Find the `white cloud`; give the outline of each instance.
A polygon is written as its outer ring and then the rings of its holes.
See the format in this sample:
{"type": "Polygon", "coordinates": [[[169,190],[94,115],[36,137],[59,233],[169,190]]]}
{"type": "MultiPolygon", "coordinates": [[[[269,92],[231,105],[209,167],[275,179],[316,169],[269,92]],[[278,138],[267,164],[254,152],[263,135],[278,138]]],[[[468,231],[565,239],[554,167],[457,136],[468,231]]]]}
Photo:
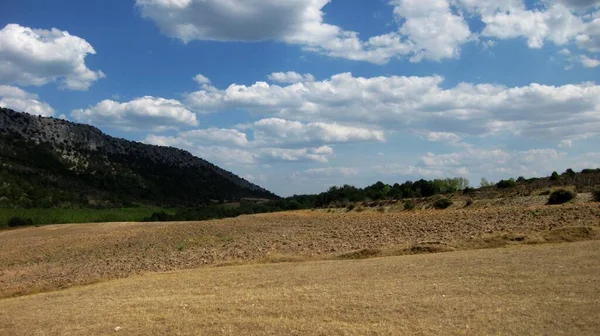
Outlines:
{"type": "Polygon", "coordinates": [[[149,134],[142,142],[153,145],[174,147],[187,150],[196,156],[212,162],[218,162],[225,165],[252,165],[256,164],[256,155],[246,150],[216,145],[197,145],[194,141],[188,140],[182,137],[165,136],[161,136],[153,134],[149,134]]]}
{"type": "Polygon", "coordinates": [[[292,176],[294,178],[317,178],[340,177],[350,177],[359,175],[359,170],[355,168],[345,167],[328,167],[326,168],[313,168],[293,173],[292,176]]]}
{"type": "Polygon", "coordinates": [[[412,54],[411,61],[421,61],[423,58],[437,61],[448,58],[458,58],[461,46],[470,39],[471,33],[468,25],[463,18],[452,11],[449,4],[446,0],[394,0],[390,2],[394,5],[394,13],[398,22],[402,22],[399,33],[407,38],[412,49],[412,54]]]}
{"type": "Polygon", "coordinates": [[[462,137],[457,134],[449,132],[430,132],[425,130],[423,131],[415,131],[416,135],[428,141],[435,142],[440,142],[445,144],[449,144],[455,146],[470,146],[462,141],[462,137]]]}
{"type": "Polygon", "coordinates": [[[546,40],[550,40],[557,45],[565,45],[586,27],[581,18],[575,15],[567,8],[562,5],[551,5],[545,11],[536,11],[521,9],[514,9],[509,12],[499,12],[489,15],[483,15],[481,19],[486,25],[482,33],[483,36],[496,37],[502,39],[511,39],[521,37],[526,38],[529,48],[541,48],[546,40]]]}
{"type": "Polygon", "coordinates": [[[583,12],[592,8],[596,8],[600,7],[600,0],[556,0],[556,2],[560,3],[571,9],[575,11],[583,12]]]}
{"type": "Polygon", "coordinates": [[[254,183],[261,183],[261,184],[266,182],[269,180],[269,176],[266,174],[255,174],[257,175],[249,174],[242,176],[247,180],[254,183]]]}
{"type": "Polygon", "coordinates": [[[326,123],[320,122],[308,123],[304,123],[277,118],[266,118],[250,124],[240,125],[240,128],[253,130],[256,144],[262,145],[269,144],[285,144],[289,145],[300,144],[327,144],[370,141],[385,142],[386,140],[384,132],[378,129],[372,129],[365,127],[346,126],[335,123],[326,123]]]}
{"type": "Polygon", "coordinates": [[[238,125],[236,129],[224,129],[218,128],[200,129],[180,132],[173,136],[148,135],[144,142],[158,145],[179,147],[187,150],[203,158],[228,165],[249,165],[268,164],[274,162],[314,162],[327,163],[334,155],[334,151],[330,144],[372,141],[385,141],[384,132],[380,130],[363,127],[341,125],[334,123],[304,123],[275,118],[270,118],[243,125],[238,125]],[[251,139],[242,131],[251,132],[251,139]]]}
{"type": "Polygon", "coordinates": [[[205,76],[201,74],[197,74],[193,79],[199,84],[203,85],[207,85],[211,83],[211,80],[205,76]]]}
{"type": "Polygon", "coordinates": [[[246,134],[234,129],[225,129],[212,128],[208,129],[195,130],[184,132],[179,135],[182,138],[195,143],[204,143],[225,145],[225,144],[242,147],[247,147],[250,143],[247,138],[246,134]]]}
{"type": "Polygon", "coordinates": [[[381,165],[373,167],[375,171],[382,175],[397,176],[417,176],[430,178],[443,176],[444,173],[442,171],[407,165],[395,163],[381,165]]]}
{"type": "Polygon", "coordinates": [[[12,86],[0,85],[0,107],[8,108],[20,112],[26,112],[34,115],[53,116],[55,112],[53,108],[47,103],[39,101],[39,97],[35,94],[27,92],[17,87],[12,86]]]}
{"type": "Polygon", "coordinates": [[[575,38],[578,47],[595,53],[600,53],[600,17],[597,17],[586,25],[585,30],[575,38]]]}
{"type": "MultiPolygon", "coordinates": [[[[415,62],[425,59],[438,61],[459,56],[462,45],[478,38],[471,31],[463,15],[477,17],[483,24],[482,36],[503,39],[525,38],[531,48],[540,48],[547,40],[561,46],[576,41],[579,47],[595,53],[599,50],[600,20],[583,12],[599,6],[594,2],[573,0],[555,1],[544,1],[534,9],[527,9],[522,0],[501,1],[447,0],[390,0],[398,26],[398,30],[361,40],[359,34],[324,22],[323,8],[330,0],[296,0],[290,1],[258,0],[253,2],[208,0],[136,0],[142,16],[155,22],[164,34],[180,39],[186,43],[193,40],[240,41],[254,41],[275,40],[303,46],[305,50],[339,58],[383,64],[394,58],[408,58],[415,62]]],[[[494,40],[486,40],[484,47],[493,46],[494,40]]]]}
{"type": "Polygon", "coordinates": [[[594,68],[599,66],[600,64],[600,60],[588,57],[589,56],[584,55],[580,55],[579,58],[580,61],[584,67],[589,68],[594,68]]]}
{"type": "Polygon", "coordinates": [[[217,162],[224,165],[254,165],[278,162],[298,162],[311,161],[325,163],[334,155],[333,149],[328,146],[324,146],[313,148],[302,148],[296,149],[267,147],[249,148],[234,148],[218,145],[218,143],[212,144],[194,141],[193,137],[174,137],[166,136],[148,135],[142,142],[156,145],[177,147],[188,150],[195,155],[210,161],[217,162]]]}
{"type": "Polygon", "coordinates": [[[525,176],[547,176],[553,171],[563,171],[567,168],[579,169],[600,166],[600,153],[585,153],[572,155],[562,152],[558,152],[554,149],[546,148],[517,151],[501,149],[475,148],[468,148],[463,151],[443,154],[428,153],[422,156],[412,165],[404,163],[393,163],[375,166],[375,170],[382,174],[421,178],[422,177],[429,178],[463,176],[469,178],[473,181],[478,181],[481,176],[493,180],[510,177],[525,176]]]}
{"type": "MultiPolygon", "coordinates": [[[[540,48],[548,41],[558,45],[565,45],[574,42],[581,48],[590,52],[600,52],[600,19],[597,14],[598,2],[581,0],[543,0],[536,4],[535,8],[529,9],[522,0],[495,1],[489,0],[389,0],[398,26],[387,33],[362,39],[358,33],[325,22],[323,9],[331,0],[297,0],[287,1],[265,0],[248,1],[236,0],[136,0],[142,16],[155,22],[164,34],[180,39],[186,43],[193,40],[240,41],[251,42],[273,40],[302,46],[305,50],[333,57],[383,64],[394,58],[407,58],[416,63],[424,59],[437,61],[459,57],[462,46],[466,43],[477,40],[480,36],[489,37],[483,43],[484,49],[495,45],[489,38],[504,39],[525,38],[530,48],[540,48]],[[479,19],[483,26],[481,33],[473,34],[465,18],[479,19]]],[[[300,77],[294,76],[294,80],[283,80],[278,82],[291,83],[302,81],[300,77]]]]}
{"type": "Polygon", "coordinates": [[[473,18],[479,19],[483,25],[481,36],[503,39],[525,38],[530,48],[540,48],[549,41],[556,45],[561,46],[575,42],[578,47],[589,52],[600,52],[600,19],[598,15],[599,2],[595,0],[545,0],[534,2],[534,8],[527,8],[523,0],[496,1],[490,0],[451,0],[452,4],[456,6],[460,11],[464,11],[473,18]]]}
{"type": "Polygon", "coordinates": [[[129,130],[158,130],[175,129],[182,127],[197,126],[198,122],[195,114],[186,109],[182,103],[176,100],[167,99],[158,97],[146,96],[122,103],[111,100],[104,100],[92,107],[85,109],[79,109],[72,111],[71,115],[77,121],[100,126],[107,126],[129,130]]]}
{"type": "Polygon", "coordinates": [[[511,176],[526,175],[531,176],[545,174],[547,170],[554,166],[556,162],[562,155],[554,149],[535,149],[524,151],[510,151],[499,149],[469,148],[462,152],[458,152],[446,154],[437,154],[429,153],[423,156],[419,159],[418,166],[430,170],[434,170],[444,172],[444,175],[454,175],[458,169],[465,169],[472,173],[477,173],[482,176],[488,175],[499,176],[511,176]]]}
{"type": "Polygon", "coordinates": [[[226,41],[244,41],[251,42],[273,40],[302,46],[306,50],[334,57],[382,64],[395,57],[410,56],[413,61],[418,61],[424,58],[436,60],[457,57],[461,44],[467,42],[470,32],[464,20],[452,11],[446,0],[395,0],[391,2],[399,22],[404,23],[398,30],[361,40],[357,32],[345,30],[337,26],[325,23],[323,8],[331,0],[294,0],[288,1],[266,0],[247,1],[237,0],[226,1],[218,0],[136,0],[136,4],[140,10],[142,17],[152,20],[165,35],[177,38],[186,43],[195,40],[226,41]]]}
{"type": "Polygon", "coordinates": [[[559,53],[560,55],[567,56],[571,55],[571,51],[569,49],[565,48],[564,48],[559,51],[559,53]]]}
{"type": "Polygon", "coordinates": [[[279,161],[286,161],[290,162],[301,161],[314,161],[324,163],[328,162],[329,158],[335,154],[332,148],[328,146],[322,146],[317,148],[303,148],[299,149],[277,148],[260,148],[257,152],[259,157],[268,162],[279,161]]]}
{"type": "Polygon", "coordinates": [[[88,54],[96,54],[95,50],[86,40],[55,28],[50,30],[36,29],[21,26],[17,24],[9,24],[0,31],[0,83],[37,86],[56,81],[63,87],[73,90],[86,90],[96,81],[106,76],[100,71],[94,71],[89,69],[85,63],[85,59],[88,54]]]}
{"type": "Polygon", "coordinates": [[[314,76],[310,74],[305,74],[303,75],[292,71],[287,72],[276,72],[269,75],[268,78],[272,81],[285,84],[287,83],[292,84],[302,82],[311,82],[315,80],[314,76]]]}
{"type": "Polygon", "coordinates": [[[576,65],[580,65],[586,68],[594,68],[600,66],[600,60],[586,55],[581,54],[581,55],[574,54],[565,48],[558,52],[558,53],[566,63],[565,69],[568,70],[572,69],[576,65]]]}
{"type": "Polygon", "coordinates": [[[558,146],[560,148],[572,148],[573,144],[573,143],[571,139],[565,139],[561,141],[560,142],[558,146]]]}
{"type": "Polygon", "coordinates": [[[281,86],[258,82],[250,86],[233,84],[224,90],[201,90],[187,95],[185,101],[191,108],[206,113],[243,109],[255,114],[319,122],[357,122],[395,129],[420,129],[432,132],[444,132],[471,135],[485,135],[506,132],[532,137],[559,139],[579,135],[600,133],[600,86],[590,83],[572,84],[560,86],[534,84],[518,87],[509,87],[493,84],[476,84],[462,83],[450,88],[442,88],[443,78],[439,76],[425,77],[376,77],[370,78],[354,77],[348,73],[333,76],[327,80],[281,86]]]}

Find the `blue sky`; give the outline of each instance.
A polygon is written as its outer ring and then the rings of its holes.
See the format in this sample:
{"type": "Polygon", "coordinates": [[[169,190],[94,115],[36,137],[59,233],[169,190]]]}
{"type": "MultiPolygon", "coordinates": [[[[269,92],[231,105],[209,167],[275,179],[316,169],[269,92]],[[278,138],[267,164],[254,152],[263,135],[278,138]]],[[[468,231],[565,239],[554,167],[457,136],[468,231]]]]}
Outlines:
{"type": "Polygon", "coordinates": [[[535,176],[565,170],[600,166],[600,96],[600,0],[475,1],[471,0],[263,0],[250,2],[238,0],[114,0],[92,1],[2,1],[0,13],[0,105],[34,114],[42,114],[95,125],[108,134],[137,141],[185,149],[281,195],[320,192],[332,185],[349,184],[364,186],[380,180],[391,183],[417,179],[465,176],[476,186],[482,177],[492,180],[514,176],[535,176]]]}

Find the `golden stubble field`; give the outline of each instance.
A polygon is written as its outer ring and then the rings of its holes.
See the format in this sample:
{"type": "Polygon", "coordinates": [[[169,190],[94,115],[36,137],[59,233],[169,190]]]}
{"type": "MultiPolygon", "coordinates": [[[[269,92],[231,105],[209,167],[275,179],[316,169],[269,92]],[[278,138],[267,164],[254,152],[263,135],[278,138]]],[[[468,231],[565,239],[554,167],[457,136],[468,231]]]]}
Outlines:
{"type": "Polygon", "coordinates": [[[600,328],[600,240],[573,243],[513,246],[506,248],[366,259],[247,265],[224,267],[206,267],[193,270],[149,274],[53,292],[0,300],[0,335],[319,335],[599,335],[600,328]]]}
{"type": "Polygon", "coordinates": [[[600,208],[597,203],[572,203],[558,206],[507,206],[484,208],[449,209],[444,211],[428,210],[383,213],[375,212],[328,213],[320,211],[304,211],[259,215],[202,222],[154,223],[126,223],[59,225],[4,231],[0,232],[0,298],[60,289],[151,272],[161,272],[224,265],[357,258],[382,255],[394,255],[493,247],[517,244],[584,240],[597,239],[600,228],[600,208]]]}

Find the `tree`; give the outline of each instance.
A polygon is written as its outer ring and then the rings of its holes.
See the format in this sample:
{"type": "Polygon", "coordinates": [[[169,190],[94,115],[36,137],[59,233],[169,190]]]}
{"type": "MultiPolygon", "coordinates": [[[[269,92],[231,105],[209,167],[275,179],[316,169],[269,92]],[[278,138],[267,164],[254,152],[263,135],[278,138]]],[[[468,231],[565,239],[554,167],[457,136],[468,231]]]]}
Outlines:
{"type": "Polygon", "coordinates": [[[440,193],[452,193],[461,190],[465,189],[469,185],[469,181],[465,178],[461,177],[454,177],[456,178],[437,179],[433,181],[440,193]]]}
{"type": "Polygon", "coordinates": [[[555,170],[551,175],[550,179],[551,181],[555,181],[559,180],[560,177],[559,176],[557,172],[555,170]]]}
{"type": "Polygon", "coordinates": [[[486,179],[487,178],[482,177],[481,179],[480,186],[483,187],[489,187],[493,185],[494,184],[486,179]]]}
{"type": "Polygon", "coordinates": [[[423,197],[428,197],[436,194],[439,193],[439,189],[434,182],[422,179],[418,181],[416,181],[413,185],[413,189],[417,195],[419,195],[423,197]]]}
{"type": "Polygon", "coordinates": [[[507,180],[502,180],[497,183],[496,186],[499,188],[512,188],[516,186],[517,185],[515,180],[512,178],[511,178],[507,180]]]}
{"type": "Polygon", "coordinates": [[[564,173],[567,177],[571,178],[575,177],[576,173],[572,170],[574,169],[568,168],[564,173]]]}

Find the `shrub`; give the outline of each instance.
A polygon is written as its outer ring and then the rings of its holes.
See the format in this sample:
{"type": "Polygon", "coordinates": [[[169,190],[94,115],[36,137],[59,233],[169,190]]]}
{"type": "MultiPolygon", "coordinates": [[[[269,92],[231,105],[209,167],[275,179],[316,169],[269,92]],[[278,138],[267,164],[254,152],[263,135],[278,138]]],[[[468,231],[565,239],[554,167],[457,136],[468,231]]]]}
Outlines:
{"type": "Polygon", "coordinates": [[[466,205],[465,206],[467,207],[472,205],[473,204],[473,200],[470,198],[469,197],[466,201],[466,205]]]}
{"type": "Polygon", "coordinates": [[[163,211],[159,212],[157,212],[153,213],[150,217],[145,219],[144,221],[149,222],[163,222],[170,221],[174,220],[173,216],[163,211]]]}
{"type": "Polygon", "coordinates": [[[300,210],[302,208],[300,203],[299,202],[295,200],[291,200],[288,204],[287,206],[287,210],[293,211],[296,210],[300,210]]]}
{"type": "Polygon", "coordinates": [[[471,187],[465,187],[467,188],[463,189],[463,194],[471,194],[475,192],[475,189],[471,187]]]}
{"type": "Polygon", "coordinates": [[[527,182],[526,181],[526,180],[523,176],[519,176],[516,181],[519,183],[527,182]]]}
{"type": "Polygon", "coordinates": [[[351,203],[347,205],[346,209],[349,211],[353,210],[355,208],[355,204],[353,203],[351,203]]]}
{"type": "Polygon", "coordinates": [[[361,206],[360,206],[356,208],[356,211],[359,212],[363,212],[364,210],[365,209],[361,206]]]}
{"type": "Polygon", "coordinates": [[[415,203],[411,201],[405,201],[403,204],[404,210],[409,210],[409,211],[414,209],[415,207],[415,203]]]}
{"type": "Polygon", "coordinates": [[[597,190],[592,193],[593,195],[593,197],[594,201],[599,202],[600,202],[600,189],[597,190]]]}
{"type": "Polygon", "coordinates": [[[559,180],[559,176],[557,172],[555,171],[551,174],[550,179],[551,181],[555,181],[559,180]]]}
{"type": "Polygon", "coordinates": [[[499,181],[496,185],[497,187],[502,189],[507,188],[512,188],[516,186],[517,185],[515,180],[511,178],[512,179],[507,180],[503,180],[499,181]]]}
{"type": "Polygon", "coordinates": [[[489,181],[485,178],[481,178],[480,186],[483,187],[488,187],[493,186],[493,183],[489,181]]]}
{"type": "Polygon", "coordinates": [[[548,204],[554,205],[557,204],[562,204],[567,202],[575,198],[576,194],[573,192],[568,190],[562,189],[558,189],[550,194],[549,201],[548,199],[548,204]]]}
{"type": "Polygon", "coordinates": [[[8,227],[12,227],[29,226],[33,225],[33,220],[29,218],[15,217],[13,217],[9,219],[8,223],[8,227]]]}
{"type": "Polygon", "coordinates": [[[574,178],[576,175],[576,173],[572,170],[574,169],[568,168],[563,174],[568,177],[570,178],[574,178]]]}
{"type": "Polygon", "coordinates": [[[453,204],[452,200],[451,200],[447,198],[442,198],[437,200],[433,203],[433,207],[437,209],[445,209],[449,207],[449,206],[453,204]]]}
{"type": "Polygon", "coordinates": [[[384,213],[386,212],[386,208],[382,206],[380,207],[378,207],[377,210],[379,212],[384,213]]]}

